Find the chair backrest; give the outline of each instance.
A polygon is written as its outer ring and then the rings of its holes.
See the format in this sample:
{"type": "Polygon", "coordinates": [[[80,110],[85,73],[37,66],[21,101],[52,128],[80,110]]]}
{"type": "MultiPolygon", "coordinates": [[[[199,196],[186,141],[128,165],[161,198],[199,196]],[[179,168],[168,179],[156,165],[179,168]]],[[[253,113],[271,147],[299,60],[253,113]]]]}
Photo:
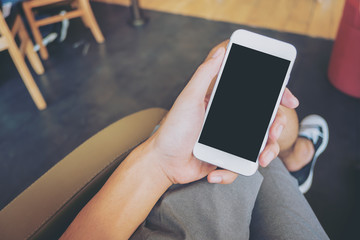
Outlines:
{"type": "Polygon", "coordinates": [[[126,117],[114,123],[101,131],[82,144],[52,168],[35,182],[3,209],[0,212],[0,239],[55,239],[59,238],[77,214],[82,208],[96,193],[115,169],[133,148],[142,142],[150,135],[154,128],[166,114],[165,110],[157,108],[144,110],[126,117]]]}

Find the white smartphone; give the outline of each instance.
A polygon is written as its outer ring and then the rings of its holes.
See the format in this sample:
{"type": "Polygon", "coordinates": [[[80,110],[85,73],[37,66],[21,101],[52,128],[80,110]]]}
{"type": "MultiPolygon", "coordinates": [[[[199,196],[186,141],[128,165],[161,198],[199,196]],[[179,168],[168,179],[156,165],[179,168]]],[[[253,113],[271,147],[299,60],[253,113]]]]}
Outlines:
{"type": "Polygon", "coordinates": [[[268,138],[268,131],[276,115],[282,96],[287,84],[296,55],[296,48],[290,44],[264,36],[244,30],[237,30],[231,36],[224,59],[214,86],[207,108],[203,128],[195,145],[193,151],[194,156],[201,160],[246,176],[254,174],[258,167],[258,158],[265,146],[268,138]]]}

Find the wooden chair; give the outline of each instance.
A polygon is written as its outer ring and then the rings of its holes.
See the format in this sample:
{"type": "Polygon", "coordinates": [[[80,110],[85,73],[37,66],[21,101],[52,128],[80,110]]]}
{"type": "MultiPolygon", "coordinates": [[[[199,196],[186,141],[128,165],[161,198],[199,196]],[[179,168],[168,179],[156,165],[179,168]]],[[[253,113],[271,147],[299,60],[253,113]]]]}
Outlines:
{"type": "Polygon", "coordinates": [[[24,55],[26,55],[30,63],[37,74],[43,74],[44,70],[43,66],[37,54],[33,49],[34,48],[33,44],[30,39],[22,21],[20,15],[16,16],[14,24],[11,30],[11,32],[0,10],[0,51],[8,50],[21,77],[33,100],[39,110],[42,110],[46,108],[46,103],[28,68],[25,62],[24,55]],[[17,34],[21,43],[19,48],[16,43],[15,38],[17,34]]]}
{"type": "Polygon", "coordinates": [[[64,0],[29,0],[22,3],[25,15],[27,19],[36,42],[40,48],[40,54],[41,58],[45,60],[48,59],[48,52],[46,48],[43,44],[42,36],[39,30],[39,27],[63,21],[65,19],[70,19],[80,17],[84,23],[86,27],[90,28],[91,31],[95,38],[98,43],[104,42],[104,38],[94,16],[88,0],[74,0],[70,1],[64,0]],[[36,21],[33,9],[37,8],[57,4],[61,4],[63,3],[70,3],[74,10],[62,15],[57,15],[41,19],[36,21]]]}

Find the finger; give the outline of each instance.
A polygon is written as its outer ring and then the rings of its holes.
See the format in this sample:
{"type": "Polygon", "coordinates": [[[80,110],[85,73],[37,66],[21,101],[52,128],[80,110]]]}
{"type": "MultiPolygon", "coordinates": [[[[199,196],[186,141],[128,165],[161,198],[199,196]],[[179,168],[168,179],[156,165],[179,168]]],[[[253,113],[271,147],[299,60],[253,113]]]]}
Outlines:
{"type": "Polygon", "coordinates": [[[238,174],[227,170],[215,170],[211,172],[210,172],[207,178],[209,183],[228,184],[232,183],[232,182],[237,178],[238,174]]]}
{"type": "Polygon", "coordinates": [[[281,106],[279,108],[274,121],[271,126],[269,132],[269,137],[273,139],[278,140],[282,132],[285,127],[287,122],[287,118],[281,106]]]}
{"type": "Polygon", "coordinates": [[[217,75],[215,76],[214,77],[209,85],[209,88],[208,86],[207,92],[205,97],[205,101],[208,102],[209,100],[213,89],[217,78],[217,75]]]}
{"type": "Polygon", "coordinates": [[[260,154],[259,161],[260,166],[264,167],[268,166],[269,163],[276,158],[279,153],[280,149],[279,144],[274,139],[270,138],[269,138],[267,143],[262,153],[260,154]]]}
{"type": "Polygon", "coordinates": [[[214,54],[211,58],[207,60],[202,64],[199,67],[188,84],[184,90],[182,94],[186,95],[190,94],[192,96],[188,99],[197,100],[203,101],[205,97],[208,88],[210,84],[212,79],[216,76],[219,71],[225,53],[225,49],[221,46],[214,54]]]}
{"type": "MultiPolygon", "coordinates": [[[[202,178],[206,176],[217,168],[218,167],[214,165],[209,163],[204,162],[198,159],[194,156],[192,157],[195,159],[196,159],[198,165],[199,163],[201,167],[200,168],[200,172],[196,174],[198,174],[202,178]]],[[[194,170],[196,169],[195,167],[194,170]]]]}
{"type": "Polygon", "coordinates": [[[205,60],[205,61],[211,58],[218,49],[222,47],[226,49],[227,46],[229,42],[229,38],[228,40],[226,40],[222,42],[213,48],[209,53],[206,59],[205,60]]]}
{"type": "MultiPolygon", "coordinates": [[[[215,53],[217,49],[221,48],[219,47],[224,47],[226,49],[229,42],[229,40],[227,40],[223,41],[223,42],[219,44],[211,50],[207,58],[205,59],[207,60],[215,53]]],[[[208,88],[205,99],[207,100],[205,101],[208,101],[212,92],[214,86],[216,81],[216,75],[212,80],[208,88]]]]}
{"type": "Polygon", "coordinates": [[[281,106],[282,105],[289,108],[295,108],[299,105],[299,101],[291,92],[288,88],[286,88],[283,95],[281,102],[281,106]]]}

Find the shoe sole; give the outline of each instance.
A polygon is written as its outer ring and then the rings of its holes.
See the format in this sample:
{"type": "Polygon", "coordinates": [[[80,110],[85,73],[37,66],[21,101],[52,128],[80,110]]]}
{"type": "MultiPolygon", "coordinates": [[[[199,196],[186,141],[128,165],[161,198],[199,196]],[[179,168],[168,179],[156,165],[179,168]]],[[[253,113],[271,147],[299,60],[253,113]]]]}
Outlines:
{"type": "Polygon", "coordinates": [[[313,180],[313,173],[315,164],[319,155],[323,153],[326,148],[328,144],[329,138],[329,130],[327,122],[321,116],[315,115],[310,115],[302,120],[301,125],[311,124],[312,125],[318,125],[322,127],[323,131],[323,142],[315,153],[313,162],[312,163],[309,176],[308,177],[304,183],[300,186],[299,185],[299,190],[304,194],[309,190],[312,184],[313,180]]]}

